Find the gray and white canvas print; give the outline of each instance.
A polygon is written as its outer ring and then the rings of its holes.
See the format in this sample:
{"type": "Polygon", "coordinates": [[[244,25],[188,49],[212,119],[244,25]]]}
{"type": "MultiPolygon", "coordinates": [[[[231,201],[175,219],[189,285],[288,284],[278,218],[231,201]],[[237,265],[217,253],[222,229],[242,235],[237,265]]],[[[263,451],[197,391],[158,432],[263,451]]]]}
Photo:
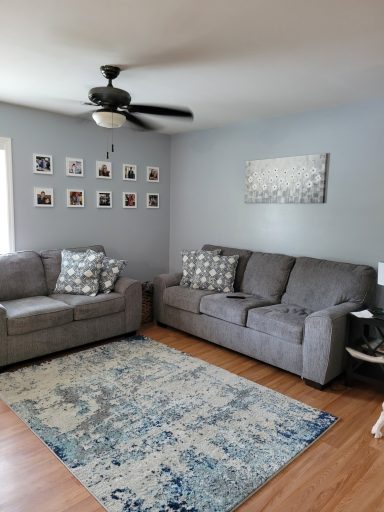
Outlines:
{"type": "Polygon", "coordinates": [[[325,185],[327,153],[319,154],[258,160],[246,161],[245,203],[323,203],[325,195],[325,185]]]}

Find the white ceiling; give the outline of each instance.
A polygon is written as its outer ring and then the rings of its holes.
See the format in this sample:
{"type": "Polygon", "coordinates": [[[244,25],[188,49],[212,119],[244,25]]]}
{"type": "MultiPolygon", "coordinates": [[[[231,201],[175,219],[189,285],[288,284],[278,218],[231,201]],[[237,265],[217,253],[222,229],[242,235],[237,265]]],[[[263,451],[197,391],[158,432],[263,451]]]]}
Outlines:
{"type": "Polygon", "coordinates": [[[232,122],[314,109],[384,96],[384,0],[108,0],[0,0],[0,101],[14,103],[72,115],[79,115],[90,108],[82,105],[90,88],[107,83],[98,71],[101,64],[121,65],[126,69],[115,82],[115,86],[128,90],[132,96],[132,103],[150,103],[191,107],[195,115],[194,123],[170,121],[166,118],[159,119],[168,133],[205,127],[217,126],[232,122]]]}

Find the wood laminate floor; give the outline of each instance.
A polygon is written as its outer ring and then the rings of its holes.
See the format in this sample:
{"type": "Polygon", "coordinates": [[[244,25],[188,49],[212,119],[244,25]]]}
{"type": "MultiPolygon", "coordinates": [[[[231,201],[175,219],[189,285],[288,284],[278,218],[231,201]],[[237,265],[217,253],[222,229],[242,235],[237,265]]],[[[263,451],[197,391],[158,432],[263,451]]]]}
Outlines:
{"type": "MultiPolygon", "coordinates": [[[[242,505],[238,508],[238,512],[315,512],[384,512],[384,438],[377,440],[371,436],[370,430],[379,415],[384,395],[364,384],[356,383],[353,388],[346,388],[341,380],[321,392],[308,387],[296,376],[173,329],[165,329],[152,325],[142,327],[141,333],[172,347],[180,350],[313,406],[324,409],[340,417],[340,421],[327,433],[242,505]]],[[[104,509],[8,407],[0,400],[0,512],[100,512],[104,509]]]]}

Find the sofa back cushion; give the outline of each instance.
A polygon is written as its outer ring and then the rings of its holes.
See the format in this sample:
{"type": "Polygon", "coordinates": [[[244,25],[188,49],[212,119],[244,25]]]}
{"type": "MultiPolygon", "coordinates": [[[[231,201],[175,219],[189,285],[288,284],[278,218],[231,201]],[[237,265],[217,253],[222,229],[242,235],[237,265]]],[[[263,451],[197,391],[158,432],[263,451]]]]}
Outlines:
{"type": "Polygon", "coordinates": [[[44,268],[39,254],[33,251],[21,251],[13,253],[0,255],[0,301],[12,300],[35,296],[43,296],[47,295],[47,289],[44,272],[44,268]]]}
{"type": "MultiPolygon", "coordinates": [[[[45,250],[40,253],[44,267],[45,273],[46,284],[48,289],[48,294],[51,295],[54,291],[58,277],[60,273],[61,269],[61,249],[56,249],[52,250],[45,250]]],[[[101,252],[105,253],[103,246],[99,245],[94,245],[94,246],[74,248],[67,250],[75,252],[85,252],[88,248],[96,252],[101,252]]]]}
{"type": "Polygon", "coordinates": [[[299,257],[296,261],[289,278],[286,291],[282,299],[282,303],[299,305],[316,311],[345,302],[355,302],[357,308],[364,304],[376,281],[376,272],[372,267],[305,257],[299,257]]]}
{"type": "Polygon", "coordinates": [[[274,302],[280,302],[282,296],[285,290],[289,276],[295,261],[295,257],[279,254],[273,254],[258,252],[253,252],[247,264],[244,274],[241,290],[242,292],[263,297],[274,302]]]}
{"type": "Polygon", "coordinates": [[[239,258],[236,271],[236,275],[234,283],[234,291],[240,291],[243,279],[245,269],[248,261],[253,251],[248,250],[226,247],[215,245],[205,244],[202,248],[202,250],[207,251],[212,251],[218,249],[222,250],[221,255],[226,256],[239,255],[239,258]]]}

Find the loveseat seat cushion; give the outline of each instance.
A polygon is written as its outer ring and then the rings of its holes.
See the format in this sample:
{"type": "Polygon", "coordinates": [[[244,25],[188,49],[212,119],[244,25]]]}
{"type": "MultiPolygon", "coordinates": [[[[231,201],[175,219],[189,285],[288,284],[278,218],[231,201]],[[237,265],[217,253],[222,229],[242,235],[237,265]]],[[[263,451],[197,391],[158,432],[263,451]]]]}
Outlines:
{"type": "Polygon", "coordinates": [[[250,309],[257,307],[266,306],[272,303],[260,296],[255,296],[248,294],[237,293],[231,295],[246,295],[246,298],[242,299],[228,298],[226,293],[220,293],[202,297],[200,304],[200,312],[209,316],[217,318],[243,326],[245,326],[247,318],[247,314],[250,309]]]}
{"type": "Polygon", "coordinates": [[[253,252],[249,260],[245,269],[241,291],[250,294],[258,295],[269,299],[273,303],[280,302],[281,296],[285,290],[289,275],[295,262],[295,258],[287,255],[257,252],[253,252]]]}
{"type": "MultiPolygon", "coordinates": [[[[61,271],[61,249],[55,249],[53,250],[45,250],[40,252],[41,259],[44,267],[46,283],[48,288],[48,295],[52,294],[55,288],[58,277],[61,271]]],[[[74,252],[85,252],[88,248],[96,252],[101,252],[105,253],[103,246],[99,245],[94,245],[94,246],[74,248],[66,249],[74,252]]]]}
{"type": "Polygon", "coordinates": [[[51,295],[51,298],[60,302],[63,302],[74,309],[74,321],[82,320],[104,316],[124,311],[125,307],[125,301],[123,295],[113,292],[106,294],[100,293],[94,297],[82,295],[60,294],[55,294],[51,295]]]}
{"type": "Polygon", "coordinates": [[[8,335],[17,335],[24,334],[35,331],[63,325],[73,321],[73,308],[64,303],[45,296],[35,296],[26,298],[7,301],[0,303],[6,308],[7,314],[7,327],[8,335]]]}
{"type": "Polygon", "coordinates": [[[45,278],[43,265],[39,254],[33,251],[20,251],[13,253],[0,255],[0,301],[8,301],[27,297],[47,295],[47,288],[45,278]]]}
{"type": "Polygon", "coordinates": [[[357,304],[357,308],[365,302],[375,283],[376,277],[375,271],[372,267],[305,257],[298,257],[289,277],[286,291],[281,302],[287,304],[295,304],[310,308],[316,311],[345,302],[352,302],[357,304]]]}
{"type": "Polygon", "coordinates": [[[270,306],[254,309],[248,311],[247,327],[257,331],[265,333],[296,344],[302,343],[305,320],[313,311],[300,306],[285,304],[278,304],[270,306]]]}
{"type": "Polygon", "coordinates": [[[205,244],[202,248],[202,250],[207,251],[212,251],[216,249],[221,249],[221,256],[226,256],[239,255],[239,258],[237,266],[235,279],[234,284],[234,292],[240,291],[244,273],[247,263],[253,251],[242,249],[238,249],[234,248],[215,245],[205,244]]]}
{"type": "Polygon", "coordinates": [[[192,312],[193,313],[200,313],[200,302],[202,298],[207,295],[211,295],[216,292],[205,290],[187,288],[182,286],[173,286],[165,289],[164,291],[163,300],[165,304],[176,308],[192,312]]]}

